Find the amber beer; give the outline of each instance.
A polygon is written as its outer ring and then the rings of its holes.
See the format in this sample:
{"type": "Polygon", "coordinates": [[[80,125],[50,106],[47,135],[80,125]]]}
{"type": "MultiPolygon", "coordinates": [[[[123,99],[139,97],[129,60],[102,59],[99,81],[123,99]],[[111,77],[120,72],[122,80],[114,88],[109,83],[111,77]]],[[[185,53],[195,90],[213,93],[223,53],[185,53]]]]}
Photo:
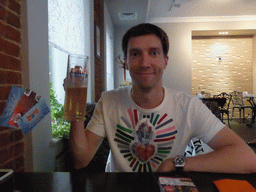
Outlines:
{"type": "Polygon", "coordinates": [[[64,116],[66,120],[71,121],[75,121],[81,119],[82,121],[85,117],[86,112],[87,94],[87,87],[68,87],[66,91],[65,104],[65,109],[64,116]]]}
{"type": "Polygon", "coordinates": [[[85,120],[86,111],[87,95],[88,73],[88,67],[87,65],[88,61],[88,57],[86,56],[73,55],[69,55],[68,62],[67,76],[66,81],[66,90],[64,108],[64,118],[68,121],[72,121],[85,120]]]}

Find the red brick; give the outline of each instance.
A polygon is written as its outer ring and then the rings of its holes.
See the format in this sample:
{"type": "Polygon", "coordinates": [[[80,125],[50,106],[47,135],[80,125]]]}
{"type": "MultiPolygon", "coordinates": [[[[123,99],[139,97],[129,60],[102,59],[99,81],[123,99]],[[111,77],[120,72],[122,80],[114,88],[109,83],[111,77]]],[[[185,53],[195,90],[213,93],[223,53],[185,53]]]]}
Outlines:
{"type": "Polygon", "coordinates": [[[6,45],[4,46],[5,48],[4,52],[9,55],[11,55],[17,57],[20,55],[20,46],[12,42],[5,41],[4,44],[6,45]]]}
{"type": "Polygon", "coordinates": [[[0,126],[0,132],[1,132],[7,129],[6,127],[0,126]]]}
{"type": "Polygon", "coordinates": [[[0,0],[0,4],[7,5],[8,1],[7,3],[7,0],[0,0]]]}
{"type": "Polygon", "coordinates": [[[8,11],[6,17],[6,22],[11,25],[17,28],[20,28],[21,24],[20,23],[20,18],[16,15],[11,12],[8,11]]]}
{"type": "Polygon", "coordinates": [[[10,153],[9,148],[5,148],[5,149],[0,150],[0,164],[2,164],[6,162],[10,159],[10,153]]]}
{"type": "Polygon", "coordinates": [[[9,61],[9,57],[6,55],[2,53],[0,53],[0,62],[1,60],[0,64],[0,68],[2,68],[6,69],[7,62],[9,61]]]}
{"type": "Polygon", "coordinates": [[[9,5],[8,6],[11,10],[15,12],[19,15],[20,15],[20,4],[14,0],[9,0],[9,5]]]}
{"type": "Polygon", "coordinates": [[[14,146],[14,156],[17,156],[24,153],[24,151],[25,145],[23,141],[21,141],[19,142],[15,144],[14,144],[13,148],[14,146]]]}
{"type": "Polygon", "coordinates": [[[16,172],[20,170],[22,168],[24,168],[25,164],[25,160],[23,156],[20,156],[15,159],[14,160],[14,171],[16,172]]]}
{"type": "Polygon", "coordinates": [[[0,96],[0,100],[7,100],[12,87],[10,86],[2,86],[4,87],[0,87],[0,94],[1,92],[0,96]]]}
{"type": "Polygon", "coordinates": [[[4,22],[6,15],[6,9],[0,5],[0,20],[3,20],[4,22]]]}
{"type": "Polygon", "coordinates": [[[5,132],[0,132],[0,149],[5,147],[6,146],[10,144],[11,138],[10,138],[12,134],[11,135],[10,131],[3,131],[5,132]]]}
{"type": "MultiPolygon", "coordinates": [[[[25,167],[21,167],[19,169],[14,172],[25,173],[26,172],[25,167]]],[[[25,162],[24,165],[25,166],[25,162]]]]}
{"type": "Polygon", "coordinates": [[[5,33],[5,27],[4,22],[3,24],[0,20],[0,37],[4,37],[5,33]]]}
{"type": "Polygon", "coordinates": [[[14,164],[12,160],[11,161],[7,161],[6,163],[0,165],[0,169],[13,169],[13,164],[14,164]]]}
{"type": "Polygon", "coordinates": [[[0,54],[0,68],[9,69],[14,70],[21,71],[21,60],[5,54],[1,53],[0,54]]]}
{"type": "Polygon", "coordinates": [[[9,128],[1,126],[0,127],[0,131],[10,130],[9,129],[9,128]]]}
{"type": "Polygon", "coordinates": [[[4,26],[4,35],[5,37],[18,43],[21,43],[21,32],[17,29],[13,28],[15,27],[8,26],[4,26]]]}
{"type": "Polygon", "coordinates": [[[22,84],[22,77],[20,72],[16,72],[8,71],[6,73],[6,83],[9,84],[22,84]]]}
{"type": "Polygon", "coordinates": [[[5,39],[4,41],[0,35],[0,52],[3,52],[4,50],[4,45],[5,39]]]}
{"type": "Polygon", "coordinates": [[[13,130],[13,142],[15,142],[19,141],[23,139],[23,134],[21,130],[13,130]]]}
{"type": "MultiPolygon", "coordinates": [[[[5,71],[0,70],[0,84],[5,84],[6,82],[6,75],[5,71]]],[[[1,63],[1,62],[0,61],[0,63],[1,63]]]]}

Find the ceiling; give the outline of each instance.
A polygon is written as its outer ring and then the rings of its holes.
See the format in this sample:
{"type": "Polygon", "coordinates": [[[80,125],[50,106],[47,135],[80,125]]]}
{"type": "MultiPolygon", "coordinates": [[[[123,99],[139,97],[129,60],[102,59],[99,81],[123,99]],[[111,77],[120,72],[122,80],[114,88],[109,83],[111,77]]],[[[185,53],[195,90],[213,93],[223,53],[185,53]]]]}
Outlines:
{"type": "Polygon", "coordinates": [[[149,0],[105,0],[108,8],[108,10],[113,20],[114,25],[124,27],[129,27],[133,26],[137,24],[146,22],[147,9],[149,0]],[[137,13],[137,19],[135,20],[120,20],[119,17],[119,13],[137,13]]]}
{"type": "MultiPolygon", "coordinates": [[[[223,20],[227,21],[228,20],[234,21],[235,20],[256,20],[256,0],[105,0],[110,14],[112,18],[114,25],[120,27],[130,27],[140,23],[147,22],[151,22],[155,23],[160,22],[185,22],[193,20],[213,20],[217,19],[218,21],[223,20]],[[119,15],[122,13],[126,13],[127,18],[132,20],[120,20],[119,15]],[[132,13],[138,14],[135,21],[133,17],[132,13]]],[[[256,30],[237,30],[235,31],[229,31],[229,35],[256,35],[256,30]]],[[[198,36],[203,35],[208,36],[214,35],[220,31],[215,31],[201,32],[197,31],[192,34],[198,36]]]]}

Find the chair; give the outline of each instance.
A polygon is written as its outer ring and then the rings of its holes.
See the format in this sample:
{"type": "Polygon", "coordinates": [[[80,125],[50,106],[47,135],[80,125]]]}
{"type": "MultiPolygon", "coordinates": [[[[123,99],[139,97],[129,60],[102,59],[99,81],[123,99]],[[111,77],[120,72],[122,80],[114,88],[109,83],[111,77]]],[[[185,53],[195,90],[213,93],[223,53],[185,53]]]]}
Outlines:
{"type": "Polygon", "coordinates": [[[206,98],[202,98],[202,102],[208,107],[217,118],[221,119],[221,116],[218,102],[215,100],[210,99],[210,100],[206,98]]]}
{"type": "Polygon", "coordinates": [[[219,111],[221,115],[221,120],[223,123],[225,113],[227,115],[228,125],[230,127],[229,111],[229,107],[232,99],[232,95],[227,94],[226,92],[223,92],[216,96],[218,98],[226,98],[226,102],[223,107],[220,107],[219,111]]]}
{"type": "Polygon", "coordinates": [[[241,123],[241,114],[243,111],[243,119],[245,119],[245,109],[247,108],[252,109],[252,113],[253,112],[253,108],[252,106],[248,106],[244,105],[243,100],[243,96],[242,92],[239,92],[235,91],[231,93],[232,95],[232,102],[233,106],[232,111],[232,119],[234,116],[234,110],[237,109],[239,110],[239,120],[241,123]]]}

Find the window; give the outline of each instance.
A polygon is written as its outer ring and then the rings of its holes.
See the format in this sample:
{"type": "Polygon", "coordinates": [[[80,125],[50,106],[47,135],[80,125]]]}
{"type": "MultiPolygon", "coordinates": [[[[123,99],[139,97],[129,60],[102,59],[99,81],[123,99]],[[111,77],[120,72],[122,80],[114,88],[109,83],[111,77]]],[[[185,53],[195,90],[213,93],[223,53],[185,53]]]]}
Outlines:
{"type": "MultiPolygon", "coordinates": [[[[49,41],[49,52],[50,68],[49,66],[50,74],[50,80],[53,84],[53,88],[57,95],[58,101],[64,105],[64,91],[62,86],[65,75],[66,77],[67,61],[68,54],[78,54],[85,55],[90,57],[90,0],[48,0],[48,15],[49,41]]],[[[88,103],[91,99],[91,90],[89,86],[88,93],[88,103]]],[[[90,79],[89,82],[90,85],[90,79]]]]}
{"type": "MultiPolygon", "coordinates": [[[[68,57],[69,54],[74,54],[85,55],[90,57],[90,47],[91,43],[90,36],[90,22],[90,12],[91,0],[48,0],[48,23],[49,45],[49,80],[51,84],[52,91],[50,91],[51,97],[51,114],[52,136],[55,137],[60,137],[65,136],[69,134],[69,130],[70,124],[68,123],[61,117],[63,112],[63,108],[65,97],[65,92],[63,86],[63,82],[66,76],[68,57]],[[53,102],[56,98],[58,102],[53,102]]],[[[89,102],[91,102],[91,73],[89,73],[88,93],[87,100],[89,102]]]]}
{"type": "Polygon", "coordinates": [[[111,35],[110,29],[109,29],[107,25],[106,30],[106,88],[107,90],[111,90],[114,89],[114,71],[113,67],[114,63],[114,56],[113,49],[114,45],[113,38],[111,35]]]}

